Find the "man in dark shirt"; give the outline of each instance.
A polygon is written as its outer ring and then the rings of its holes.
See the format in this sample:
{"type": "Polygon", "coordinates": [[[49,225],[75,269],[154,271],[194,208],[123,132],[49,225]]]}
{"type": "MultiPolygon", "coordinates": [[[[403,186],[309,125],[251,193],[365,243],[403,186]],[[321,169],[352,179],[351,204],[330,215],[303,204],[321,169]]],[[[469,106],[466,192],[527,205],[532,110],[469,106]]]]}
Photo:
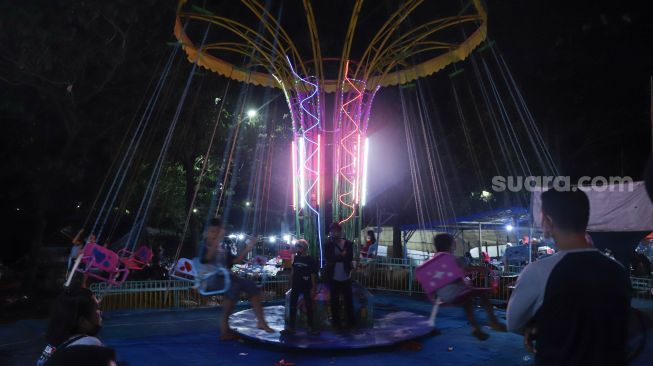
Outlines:
{"type": "Polygon", "coordinates": [[[324,257],[326,261],[325,275],[330,287],[331,308],[332,324],[334,328],[339,328],[343,327],[340,323],[340,296],[344,297],[344,304],[348,320],[348,327],[355,327],[355,320],[353,308],[353,301],[351,276],[353,256],[353,242],[346,240],[343,236],[342,227],[337,223],[333,222],[330,227],[330,233],[329,238],[324,248],[324,257]]]}
{"type": "Polygon", "coordinates": [[[542,227],[546,237],[553,237],[559,252],[551,256],[532,263],[522,271],[508,305],[507,314],[507,326],[510,331],[524,333],[527,347],[534,348],[536,365],[599,365],[613,366],[626,365],[626,346],[629,306],[628,282],[625,270],[619,263],[609,258],[590,245],[585,239],[585,232],[589,217],[589,200],[583,191],[563,191],[550,190],[542,193],[542,227]]]}
{"type": "Polygon", "coordinates": [[[298,240],[295,246],[296,252],[292,266],[291,283],[290,307],[288,327],[282,332],[285,334],[291,334],[295,332],[295,325],[297,309],[297,304],[299,295],[303,295],[304,303],[306,307],[307,317],[309,329],[309,334],[314,335],[318,333],[315,327],[313,315],[313,300],[315,296],[316,284],[316,280],[318,268],[317,262],[308,253],[308,242],[305,240],[298,240]]]}

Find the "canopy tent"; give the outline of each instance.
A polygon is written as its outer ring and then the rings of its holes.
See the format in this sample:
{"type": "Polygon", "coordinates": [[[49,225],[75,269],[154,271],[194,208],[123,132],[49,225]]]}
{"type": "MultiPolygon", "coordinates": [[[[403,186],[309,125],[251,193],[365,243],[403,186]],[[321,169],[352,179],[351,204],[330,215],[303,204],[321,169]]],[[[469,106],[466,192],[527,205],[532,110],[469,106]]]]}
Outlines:
{"type": "MultiPolygon", "coordinates": [[[[509,208],[497,209],[459,217],[451,220],[430,222],[423,226],[416,224],[402,225],[400,228],[402,232],[404,257],[406,257],[408,249],[408,243],[412,236],[418,231],[441,232],[448,232],[462,239],[463,243],[458,249],[464,251],[470,250],[474,247],[481,246],[481,250],[490,253],[497,253],[492,256],[499,256],[503,249],[509,236],[514,237],[515,242],[523,235],[529,234],[529,212],[527,208],[521,207],[511,207],[509,208]]],[[[472,256],[478,256],[478,251],[472,251],[472,256]]]]}
{"type": "MultiPolygon", "coordinates": [[[[586,193],[590,202],[590,217],[587,230],[591,232],[633,232],[644,231],[651,232],[653,228],[653,205],[648,196],[643,182],[632,182],[634,183],[617,184],[594,187],[576,187],[586,193]]],[[[531,193],[531,204],[535,227],[541,227],[541,189],[531,193]]]]}
{"type": "MultiPolygon", "coordinates": [[[[648,196],[643,182],[628,183],[607,185],[595,187],[577,187],[587,194],[590,204],[590,216],[587,230],[592,238],[595,247],[602,249],[610,249],[616,259],[623,264],[625,268],[629,268],[632,255],[639,241],[653,230],[653,205],[648,196]]],[[[531,211],[535,227],[541,227],[541,189],[531,192],[531,211]]]]}
{"type": "Polygon", "coordinates": [[[476,229],[479,225],[496,227],[510,224],[514,226],[518,226],[522,223],[527,223],[529,218],[529,212],[526,208],[520,207],[511,207],[509,208],[497,209],[469,215],[457,217],[455,219],[443,221],[433,221],[428,223],[423,227],[417,224],[409,224],[400,226],[402,231],[406,231],[423,229],[427,230],[446,229],[442,231],[447,231],[459,229],[476,229]]]}

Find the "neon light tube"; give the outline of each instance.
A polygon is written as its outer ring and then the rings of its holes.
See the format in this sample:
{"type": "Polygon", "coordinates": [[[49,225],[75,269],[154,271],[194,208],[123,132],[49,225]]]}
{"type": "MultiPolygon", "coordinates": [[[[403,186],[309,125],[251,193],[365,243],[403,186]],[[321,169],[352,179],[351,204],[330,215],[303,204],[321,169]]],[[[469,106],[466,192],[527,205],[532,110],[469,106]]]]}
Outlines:
{"type": "Polygon", "coordinates": [[[300,180],[299,184],[300,190],[300,207],[303,208],[305,207],[305,177],[305,143],[304,138],[299,140],[299,154],[300,170],[299,168],[300,176],[300,180]]]}
{"type": "Polygon", "coordinates": [[[362,162],[363,154],[361,142],[361,134],[359,131],[358,136],[358,140],[356,143],[356,199],[356,203],[360,202],[361,192],[361,185],[363,181],[363,175],[361,171],[362,169],[362,162]]]}
{"type": "Polygon", "coordinates": [[[365,206],[366,202],[367,184],[368,168],[369,146],[369,140],[366,136],[364,148],[363,171],[362,193],[361,202],[362,206],[365,206]]]}
{"type": "Polygon", "coordinates": [[[292,175],[292,189],[293,209],[297,211],[297,157],[295,141],[293,140],[291,144],[291,153],[292,175]]]}
{"type": "Polygon", "coordinates": [[[317,192],[317,204],[319,207],[321,200],[320,202],[321,194],[321,172],[320,168],[321,162],[321,156],[320,152],[321,146],[321,135],[318,134],[317,139],[317,192]]]}

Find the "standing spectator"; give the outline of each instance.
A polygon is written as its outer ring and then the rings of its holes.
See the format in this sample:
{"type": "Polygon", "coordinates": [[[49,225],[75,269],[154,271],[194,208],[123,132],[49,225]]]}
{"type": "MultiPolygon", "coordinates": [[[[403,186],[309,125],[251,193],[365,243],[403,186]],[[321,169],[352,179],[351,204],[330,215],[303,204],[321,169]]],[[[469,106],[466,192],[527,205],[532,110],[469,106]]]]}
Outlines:
{"type": "Polygon", "coordinates": [[[324,248],[324,257],[326,260],[326,271],[325,275],[330,286],[332,324],[334,328],[346,328],[340,322],[340,297],[344,297],[344,304],[348,321],[348,327],[355,327],[355,320],[353,308],[352,281],[350,277],[352,269],[353,253],[353,243],[343,237],[342,228],[339,224],[334,222],[330,227],[330,234],[328,239],[324,248]]]}
{"type": "Polygon", "coordinates": [[[372,259],[376,257],[378,249],[378,245],[374,231],[368,229],[367,234],[367,238],[366,242],[364,246],[361,250],[360,255],[361,259],[372,259]]]}
{"type": "Polygon", "coordinates": [[[535,360],[537,365],[626,365],[626,342],[629,312],[629,300],[628,281],[624,268],[617,262],[607,257],[589,245],[585,237],[585,233],[589,218],[589,200],[583,191],[563,191],[550,190],[542,193],[542,227],[546,237],[553,237],[559,252],[529,265],[521,273],[509,302],[507,312],[508,330],[525,334],[525,343],[531,350],[535,339],[535,360]]]}

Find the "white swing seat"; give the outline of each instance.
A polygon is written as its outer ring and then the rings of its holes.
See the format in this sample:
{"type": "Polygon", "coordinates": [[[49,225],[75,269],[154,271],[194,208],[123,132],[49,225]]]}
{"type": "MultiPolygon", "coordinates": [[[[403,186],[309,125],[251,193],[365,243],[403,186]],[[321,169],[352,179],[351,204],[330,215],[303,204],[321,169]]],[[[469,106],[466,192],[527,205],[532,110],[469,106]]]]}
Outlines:
{"type": "Polygon", "coordinates": [[[170,277],[177,279],[193,283],[193,287],[203,296],[213,296],[222,294],[228,291],[230,287],[230,271],[224,267],[218,267],[216,270],[200,274],[198,270],[201,265],[198,256],[192,260],[185,258],[180,258],[177,262],[174,270],[170,277]],[[216,276],[221,276],[223,279],[223,285],[216,289],[208,290],[207,287],[211,278],[216,276]]]}

